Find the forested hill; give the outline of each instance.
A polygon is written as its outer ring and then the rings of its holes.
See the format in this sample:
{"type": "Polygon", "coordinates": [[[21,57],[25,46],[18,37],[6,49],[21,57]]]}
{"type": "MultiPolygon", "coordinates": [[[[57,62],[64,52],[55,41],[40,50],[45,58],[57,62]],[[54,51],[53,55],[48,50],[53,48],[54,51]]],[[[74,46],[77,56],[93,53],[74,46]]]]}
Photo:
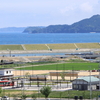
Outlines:
{"type": "Polygon", "coordinates": [[[74,23],[71,25],[52,25],[45,27],[41,27],[43,28],[40,27],[35,28],[37,27],[33,28],[35,27],[31,28],[33,27],[30,28],[30,27],[24,30],[24,32],[35,33],[88,33],[93,32],[100,33],[100,15],[95,15],[90,18],[82,20],[78,22],[74,23]]]}
{"type": "Polygon", "coordinates": [[[8,27],[4,28],[0,28],[0,33],[21,33],[27,28],[25,27],[8,27]]]}

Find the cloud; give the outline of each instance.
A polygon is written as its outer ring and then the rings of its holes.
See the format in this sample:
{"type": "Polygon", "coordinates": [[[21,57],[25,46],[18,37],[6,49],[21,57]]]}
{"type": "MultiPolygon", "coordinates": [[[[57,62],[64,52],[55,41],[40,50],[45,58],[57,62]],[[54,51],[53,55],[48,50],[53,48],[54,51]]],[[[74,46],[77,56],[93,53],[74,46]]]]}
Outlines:
{"type": "Polygon", "coordinates": [[[75,10],[74,7],[70,6],[68,6],[66,7],[61,9],[60,12],[63,14],[67,13],[67,12],[75,10]]]}
{"type": "Polygon", "coordinates": [[[92,12],[93,10],[93,6],[91,5],[87,2],[85,3],[83,3],[80,7],[82,11],[87,12],[92,12]]]}

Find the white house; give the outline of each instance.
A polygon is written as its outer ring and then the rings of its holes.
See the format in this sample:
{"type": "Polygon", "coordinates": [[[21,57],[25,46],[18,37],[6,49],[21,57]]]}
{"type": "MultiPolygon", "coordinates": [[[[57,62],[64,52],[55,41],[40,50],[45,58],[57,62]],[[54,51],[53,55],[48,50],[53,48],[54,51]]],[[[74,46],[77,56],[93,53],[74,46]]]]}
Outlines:
{"type": "Polygon", "coordinates": [[[13,69],[0,68],[0,78],[4,77],[8,77],[13,76],[13,69]]]}

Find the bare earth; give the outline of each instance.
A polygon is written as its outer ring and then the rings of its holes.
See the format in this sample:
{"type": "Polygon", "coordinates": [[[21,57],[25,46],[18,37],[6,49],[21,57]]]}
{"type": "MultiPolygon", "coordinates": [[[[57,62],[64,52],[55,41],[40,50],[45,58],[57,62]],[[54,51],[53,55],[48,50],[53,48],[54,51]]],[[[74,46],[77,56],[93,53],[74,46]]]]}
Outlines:
{"type": "MultiPolygon", "coordinates": [[[[31,75],[45,74],[49,75],[48,76],[48,79],[50,79],[49,72],[57,72],[56,70],[42,70],[44,71],[40,70],[36,71],[38,70],[31,71],[33,70],[29,70],[25,71],[13,71],[14,75],[15,76],[26,75],[24,74],[29,73],[31,75]]],[[[99,75],[99,72],[91,72],[91,73],[87,71],[78,71],[78,77],[87,76],[91,75],[89,74],[94,75],[99,75]]],[[[75,79],[77,77],[73,77],[73,75],[71,79],[75,79]]],[[[54,78],[53,76],[53,79],[57,79],[56,75],[54,78]]],[[[70,79],[70,77],[66,77],[66,79],[70,79]]],[[[60,72],[62,71],[60,70],[58,70],[58,72],[60,72]]],[[[61,77],[58,78],[61,79],[61,77]]]]}

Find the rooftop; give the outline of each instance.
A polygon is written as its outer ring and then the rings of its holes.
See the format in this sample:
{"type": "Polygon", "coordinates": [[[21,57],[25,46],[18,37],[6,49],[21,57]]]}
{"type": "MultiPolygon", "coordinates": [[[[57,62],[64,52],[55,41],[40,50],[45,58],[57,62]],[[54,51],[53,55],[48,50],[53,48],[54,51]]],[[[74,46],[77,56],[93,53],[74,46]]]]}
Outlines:
{"type": "Polygon", "coordinates": [[[88,82],[92,82],[99,81],[99,78],[97,78],[93,76],[83,76],[85,77],[80,77],[76,79],[81,79],[87,81],[88,82]]]}

